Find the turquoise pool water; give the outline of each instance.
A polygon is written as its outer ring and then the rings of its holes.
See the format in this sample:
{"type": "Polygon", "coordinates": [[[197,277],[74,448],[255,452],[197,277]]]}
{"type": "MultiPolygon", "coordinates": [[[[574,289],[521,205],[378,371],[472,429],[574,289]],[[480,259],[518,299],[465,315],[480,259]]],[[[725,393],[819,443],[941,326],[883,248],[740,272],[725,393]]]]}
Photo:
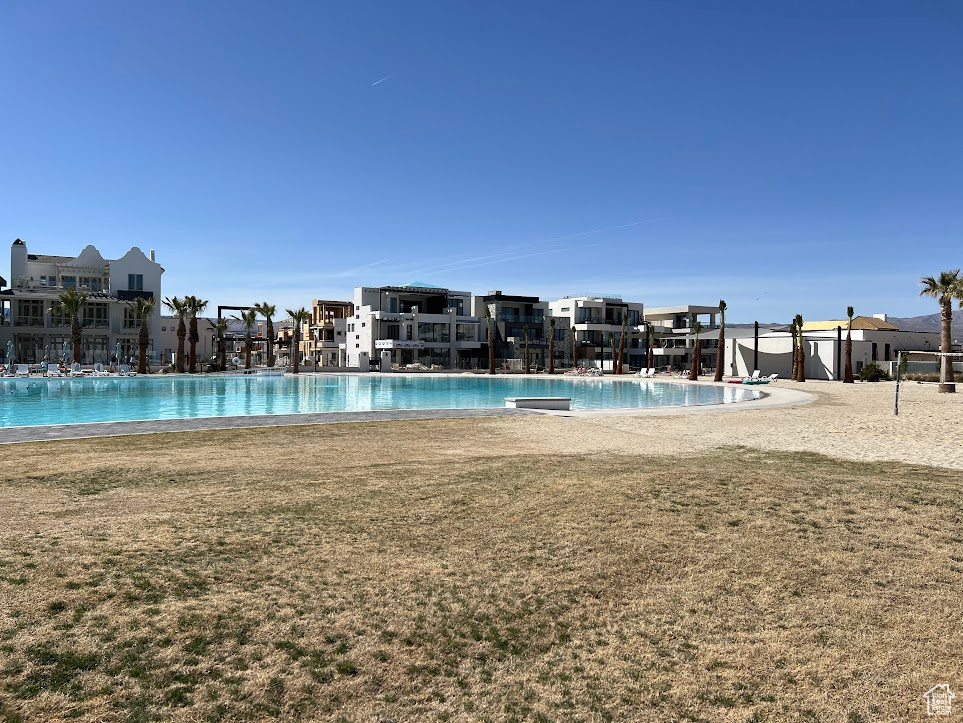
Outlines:
{"type": "Polygon", "coordinates": [[[75,423],[252,415],[408,409],[503,408],[505,396],[571,396],[573,410],[700,405],[727,403],[759,398],[760,390],[734,385],[723,387],[668,382],[554,377],[534,378],[491,377],[478,375],[417,376],[371,375],[229,376],[166,376],[137,377],[0,379],[0,427],[44,425],[75,423]]]}

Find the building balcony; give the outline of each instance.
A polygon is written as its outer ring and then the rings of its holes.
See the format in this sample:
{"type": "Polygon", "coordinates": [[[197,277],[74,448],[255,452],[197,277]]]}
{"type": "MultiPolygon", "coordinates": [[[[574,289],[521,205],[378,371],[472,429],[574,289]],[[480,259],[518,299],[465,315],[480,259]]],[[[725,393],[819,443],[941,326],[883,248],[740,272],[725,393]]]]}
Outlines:
{"type": "Polygon", "coordinates": [[[13,326],[17,327],[45,327],[45,320],[43,316],[27,316],[25,317],[15,317],[13,326]]]}
{"type": "Polygon", "coordinates": [[[425,342],[418,340],[377,339],[374,343],[375,349],[382,350],[411,349],[423,349],[425,346],[425,342]]]}

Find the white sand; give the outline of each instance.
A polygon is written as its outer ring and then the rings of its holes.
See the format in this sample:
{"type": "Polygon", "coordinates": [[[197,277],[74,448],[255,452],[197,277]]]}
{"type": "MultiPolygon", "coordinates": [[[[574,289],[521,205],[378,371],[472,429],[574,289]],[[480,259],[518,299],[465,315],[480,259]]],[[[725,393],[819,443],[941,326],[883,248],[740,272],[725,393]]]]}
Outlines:
{"type": "Polygon", "coordinates": [[[900,417],[893,416],[894,383],[844,385],[836,382],[779,382],[779,386],[817,394],[816,402],[797,407],[672,416],[626,416],[510,418],[497,419],[496,426],[510,436],[515,447],[561,453],[589,453],[596,451],[655,454],[686,454],[732,445],[793,451],[815,452],[855,460],[886,460],[963,469],[963,382],[957,394],[938,394],[936,385],[921,385],[914,382],[901,385],[900,417]]]}

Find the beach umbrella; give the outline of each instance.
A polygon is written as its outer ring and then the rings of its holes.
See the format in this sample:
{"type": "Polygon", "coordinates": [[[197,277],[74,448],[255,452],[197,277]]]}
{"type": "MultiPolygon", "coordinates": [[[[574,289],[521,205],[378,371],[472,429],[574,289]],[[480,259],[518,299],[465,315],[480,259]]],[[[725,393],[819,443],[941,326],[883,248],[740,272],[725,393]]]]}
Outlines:
{"type": "Polygon", "coordinates": [[[118,364],[121,360],[121,344],[118,340],[115,345],[115,350],[114,355],[118,362],[118,364]]]}
{"type": "Polygon", "coordinates": [[[48,344],[45,348],[44,361],[49,361],[49,350],[50,348],[48,344]]]}
{"type": "Polygon", "coordinates": [[[12,362],[13,358],[13,350],[14,346],[12,341],[8,341],[6,348],[6,353],[8,364],[12,362]]]}

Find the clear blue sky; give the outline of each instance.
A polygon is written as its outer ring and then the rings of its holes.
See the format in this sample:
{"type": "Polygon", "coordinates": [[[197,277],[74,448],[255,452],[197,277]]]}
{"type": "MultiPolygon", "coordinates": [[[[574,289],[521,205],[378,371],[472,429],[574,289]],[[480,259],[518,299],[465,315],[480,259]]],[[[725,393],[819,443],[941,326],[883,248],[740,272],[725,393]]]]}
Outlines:
{"type": "Polygon", "coordinates": [[[55,2],[7,0],[0,7],[0,237],[4,245],[21,236],[35,252],[75,254],[88,242],[114,257],[131,245],[155,249],[165,268],[165,294],[195,293],[218,303],[244,304],[265,299],[283,306],[309,304],[312,298],[349,298],[353,286],[419,281],[482,292],[494,288],[549,297],[584,292],[619,293],[650,305],[728,301],[732,321],[839,317],[850,302],[862,313],[931,314],[937,305],[917,298],[919,276],[963,263],[963,2],[483,2],[55,2]]]}

